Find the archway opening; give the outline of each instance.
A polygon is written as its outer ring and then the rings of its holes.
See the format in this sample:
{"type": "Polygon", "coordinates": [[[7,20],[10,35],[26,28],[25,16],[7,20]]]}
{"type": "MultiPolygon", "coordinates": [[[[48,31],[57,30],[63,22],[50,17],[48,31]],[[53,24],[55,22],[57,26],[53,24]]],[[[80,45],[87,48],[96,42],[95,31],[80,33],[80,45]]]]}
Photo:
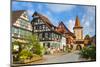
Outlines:
{"type": "Polygon", "coordinates": [[[77,45],[76,48],[76,50],[81,50],[82,48],[82,46],[81,45],[77,45]]]}

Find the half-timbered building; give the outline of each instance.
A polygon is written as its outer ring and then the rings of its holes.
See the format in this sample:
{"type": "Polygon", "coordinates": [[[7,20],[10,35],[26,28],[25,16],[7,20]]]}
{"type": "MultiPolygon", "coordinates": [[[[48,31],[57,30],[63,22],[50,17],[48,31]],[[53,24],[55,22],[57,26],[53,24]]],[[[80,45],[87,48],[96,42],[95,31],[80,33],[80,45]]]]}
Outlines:
{"type": "Polygon", "coordinates": [[[12,16],[11,25],[11,29],[12,33],[11,31],[12,41],[13,49],[19,51],[19,49],[23,47],[23,45],[24,47],[27,42],[26,37],[30,35],[31,33],[32,35],[32,27],[30,22],[28,16],[27,12],[24,10],[20,10],[18,11],[12,11],[12,16]],[[16,41],[17,43],[13,45],[13,43],[15,43],[16,41]],[[21,45],[17,44],[20,43],[21,43],[21,45]]]}
{"type": "Polygon", "coordinates": [[[37,12],[34,12],[33,17],[32,15],[33,19],[32,21],[31,21],[33,29],[32,33],[33,32],[34,35],[35,33],[38,37],[42,46],[48,49],[51,48],[49,49],[53,49],[54,48],[55,49],[59,49],[57,50],[62,49],[63,49],[63,46],[66,46],[66,37],[65,39],[64,35],[61,35],[63,34],[57,31],[56,30],[56,26],[54,26],[48,18],[42,15],[37,12]]]}

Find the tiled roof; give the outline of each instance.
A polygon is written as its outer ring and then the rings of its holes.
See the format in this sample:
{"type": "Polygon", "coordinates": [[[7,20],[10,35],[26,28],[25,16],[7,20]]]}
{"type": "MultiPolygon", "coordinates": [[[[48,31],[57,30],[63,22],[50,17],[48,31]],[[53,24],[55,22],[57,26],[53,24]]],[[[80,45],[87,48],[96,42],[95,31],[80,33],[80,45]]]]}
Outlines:
{"type": "Polygon", "coordinates": [[[13,24],[21,15],[25,10],[21,10],[17,11],[12,11],[11,23],[13,24]]]}
{"type": "Polygon", "coordinates": [[[51,26],[55,27],[48,18],[41,14],[37,12],[33,12],[35,13],[31,16],[33,17],[38,16],[38,18],[42,19],[49,28],[53,27],[51,26]]]}
{"type": "Polygon", "coordinates": [[[58,32],[62,34],[67,34],[73,36],[71,37],[75,37],[74,33],[71,32],[65,25],[62,21],[61,21],[58,26],[56,30],[58,32]]]}
{"type": "Polygon", "coordinates": [[[61,21],[58,26],[57,29],[57,31],[63,33],[63,34],[66,33],[72,33],[65,25],[62,21],[61,21]]]}

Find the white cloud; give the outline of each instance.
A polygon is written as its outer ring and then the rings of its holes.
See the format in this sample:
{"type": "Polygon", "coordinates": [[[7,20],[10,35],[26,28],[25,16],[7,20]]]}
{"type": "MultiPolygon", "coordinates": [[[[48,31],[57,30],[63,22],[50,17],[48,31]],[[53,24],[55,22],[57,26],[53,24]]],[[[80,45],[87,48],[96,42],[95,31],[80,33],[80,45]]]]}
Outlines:
{"type": "Polygon", "coordinates": [[[27,10],[28,14],[29,15],[33,15],[33,12],[35,11],[31,10],[27,10]]]}
{"type": "Polygon", "coordinates": [[[75,20],[71,19],[68,21],[68,29],[72,32],[73,32],[73,28],[75,24],[75,20]]]}
{"type": "Polygon", "coordinates": [[[92,14],[91,16],[86,14],[86,15],[83,16],[81,21],[82,23],[83,29],[83,33],[85,37],[86,34],[90,34],[88,35],[93,36],[95,33],[95,18],[92,14]]]}
{"type": "Polygon", "coordinates": [[[84,24],[85,27],[89,26],[90,22],[88,16],[87,15],[83,15],[82,20],[81,19],[82,27],[84,24]]]}
{"type": "Polygon", "coordinates": [[[34,12],[34,10],[27,10],[27,11],[30,21],[32,20],[32,16],[34,12]]]}
{"type": "Polygon", "coordinates": [[[58,21],[56,16],[55,18],[52,13],[49,11],[44,12],[46,13],[41,13],[50,20],[52,24],[54,24],[56,27],[58,24],[59,19],[58,21]]]}
{"type": "Polygon", "coordinates": [[[52,11],[55,12],[61,12],[70,10],[74,8],[76,6],[74,5],[67,5],[55,4],[46,4],[46,7],[52,11]]]}
{"type": "Polygon", "coordinates": [[[86,7],[87,13],[91,15],[91,13],[94,17],[95,13],[95,7],[86,7]]]}
{"type": "Polygon", "coordinates": [[[88,26],[90,25],[90,22],[89,21],[85,21],[87,22],[83,25],[88,26]]]}

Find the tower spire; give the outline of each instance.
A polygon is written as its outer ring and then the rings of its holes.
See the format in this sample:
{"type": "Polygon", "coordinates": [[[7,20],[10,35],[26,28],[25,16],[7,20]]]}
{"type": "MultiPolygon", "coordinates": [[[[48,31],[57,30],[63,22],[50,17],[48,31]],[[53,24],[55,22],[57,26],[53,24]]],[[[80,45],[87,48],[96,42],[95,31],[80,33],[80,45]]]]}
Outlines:
{"type": "Polygon", "coordinates": [[[76,17],[75,26],[73,27],[81,27],[79,18],[78,17],[77,15],[76,17]]]}

